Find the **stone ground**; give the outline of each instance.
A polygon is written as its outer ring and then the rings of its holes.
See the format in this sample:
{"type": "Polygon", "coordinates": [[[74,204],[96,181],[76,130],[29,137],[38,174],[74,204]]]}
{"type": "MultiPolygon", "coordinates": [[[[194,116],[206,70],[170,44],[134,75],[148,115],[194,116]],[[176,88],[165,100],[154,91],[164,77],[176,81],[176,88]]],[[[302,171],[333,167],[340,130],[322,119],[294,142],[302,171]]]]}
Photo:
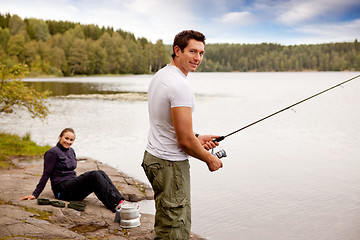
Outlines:
{"type": "MultiPolygon", "coordinates": [[[[123,239],[153,239],[154,233],[154,215],[141,213],[141,226],[134,228],[121,228],[119,223],[114,223],[115,214],[104,207],[94,194],[89,195],[83,202],[87,205],[85,211],[81,212],[67,207],[61,208],[54,207],[50,205],[38,205],[36,200],[20,200],[20,198],[31,194],[35,188],[42,174],[43,164],[42,159],[27,160],[15,159],[14,160],[18,167],[0,171],[0,240],[14,239],[18,240],[23,239],[123,239]]],[[[136,180],[124,174],[109,166],[91,159],[86,158],[78,160],[77,175],[92,170],[104,170],[127,201],[135,202],[147,199],[153,199],[153,193],[151,187],[136,180]]],[[[50,185],[50,180],[39,198],[47,198],[51,200],[55,200],[50,185]]],[[[204,239],[194,234],[189,238],[193,240],[204,239]]]]}

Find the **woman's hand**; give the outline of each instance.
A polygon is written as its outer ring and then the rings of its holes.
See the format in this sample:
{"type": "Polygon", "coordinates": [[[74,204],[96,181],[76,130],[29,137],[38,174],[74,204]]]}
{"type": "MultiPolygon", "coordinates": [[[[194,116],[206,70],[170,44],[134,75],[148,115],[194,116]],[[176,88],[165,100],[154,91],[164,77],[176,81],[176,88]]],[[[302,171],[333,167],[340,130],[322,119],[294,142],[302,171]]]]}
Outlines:
{"type": "Polygon", "coordinates": [[[36,199],[36,197],[32,195],[27,195],[29,196],[22,197],[21,200],[31,200],[36,199]]]}
{"type": "Polygon", "coordinates": [[[214,148],[220,144],[218,142],[214,142],[212,141],[220,136],[214,135],[199,135],[198,138],[199,141],[202,146],[207,150],[213,149],[214,148]]]}

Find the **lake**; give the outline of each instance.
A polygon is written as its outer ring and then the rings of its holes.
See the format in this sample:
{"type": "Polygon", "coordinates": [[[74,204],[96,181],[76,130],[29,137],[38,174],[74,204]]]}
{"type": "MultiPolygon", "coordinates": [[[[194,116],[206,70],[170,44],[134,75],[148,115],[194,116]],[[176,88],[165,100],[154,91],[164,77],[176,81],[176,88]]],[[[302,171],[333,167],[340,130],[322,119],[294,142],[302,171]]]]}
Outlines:
{"type": "MultiPolygon", "coordinates": [[[[220,144],[228,155],[223,161],[224,167],[218,171],[211,173],[201,161],[191,158],[192,198],[192,231],[208,239],[283,240],[360,240],[360,78],[352,81],[289,109],[226,138],[220,144]]],[[[49,100],[51,113],[46,121],[31,119],[25,111],[15,115],[0,116],[0,131],[23,135],[30,131],[32,140],[39,144],[55,145],[61,130],[66,127],[72,127],[76,132],[76,140],[73,146],[78,156],[90,157],[110,165],[144,182],[148,183],[140,165],[147,140],[148,126],[147,102],[141,98],[147,90],[151,75],[134,75],[136,76],[63,78],[53,79],[30,79],[26,81],[38,89],[52,89],[53,95],[49,100]],[[135,98],[120,97],[129,94],[135,98]]],[[[214,134],[225,135],[299,101],[359,74],[358,72],[285,72],[281,73],[190,73],[188,78],[196,93],[196,109],[194,113],[194,130],[201,134],[214,134]]],[[[153,201],[141,203],[142,212],[154,213],[153,201]]]]}

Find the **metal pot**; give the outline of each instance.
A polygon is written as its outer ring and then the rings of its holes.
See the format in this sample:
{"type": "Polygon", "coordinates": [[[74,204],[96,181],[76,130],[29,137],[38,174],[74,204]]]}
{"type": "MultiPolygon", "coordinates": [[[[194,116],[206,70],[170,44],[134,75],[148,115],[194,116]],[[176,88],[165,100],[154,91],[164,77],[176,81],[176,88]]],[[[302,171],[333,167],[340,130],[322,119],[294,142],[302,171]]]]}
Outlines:
{"type": "Polygon", "coordinates": [[[125,220],[121,219],[120,223],[120,227],[125,228],[132,228],[140,226],[140,217],[137,218],[129,220],[125,220]]]}
{"type": "Polygon", "coordinates": [[[124,204],[120,209],[120,216],[121,220],[130,220],[134,219],[139,218],[140,215],[139,210],[139,205],[137,204],[124,204]]]}

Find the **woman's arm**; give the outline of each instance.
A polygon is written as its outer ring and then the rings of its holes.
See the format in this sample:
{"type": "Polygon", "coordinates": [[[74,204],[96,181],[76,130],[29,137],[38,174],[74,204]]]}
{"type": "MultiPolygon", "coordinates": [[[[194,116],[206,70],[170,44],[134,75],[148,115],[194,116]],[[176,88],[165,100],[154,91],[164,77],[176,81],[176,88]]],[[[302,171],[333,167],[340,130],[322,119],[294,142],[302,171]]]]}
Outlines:
{"type": "Polygon", "coordinates": [[[44,160],[44,168],[42,176],[39,181],[39,182],[36,187],[36,188],[32,194],[32,195],[25,196],[20,199],[22,200],[27,200],[36,199],[41,193],[45,187],[47,182],[51,175],[55,167],[56,163],[56,153],[52,152],[53,151],[49,151],[45,153],[44,160]]]}

